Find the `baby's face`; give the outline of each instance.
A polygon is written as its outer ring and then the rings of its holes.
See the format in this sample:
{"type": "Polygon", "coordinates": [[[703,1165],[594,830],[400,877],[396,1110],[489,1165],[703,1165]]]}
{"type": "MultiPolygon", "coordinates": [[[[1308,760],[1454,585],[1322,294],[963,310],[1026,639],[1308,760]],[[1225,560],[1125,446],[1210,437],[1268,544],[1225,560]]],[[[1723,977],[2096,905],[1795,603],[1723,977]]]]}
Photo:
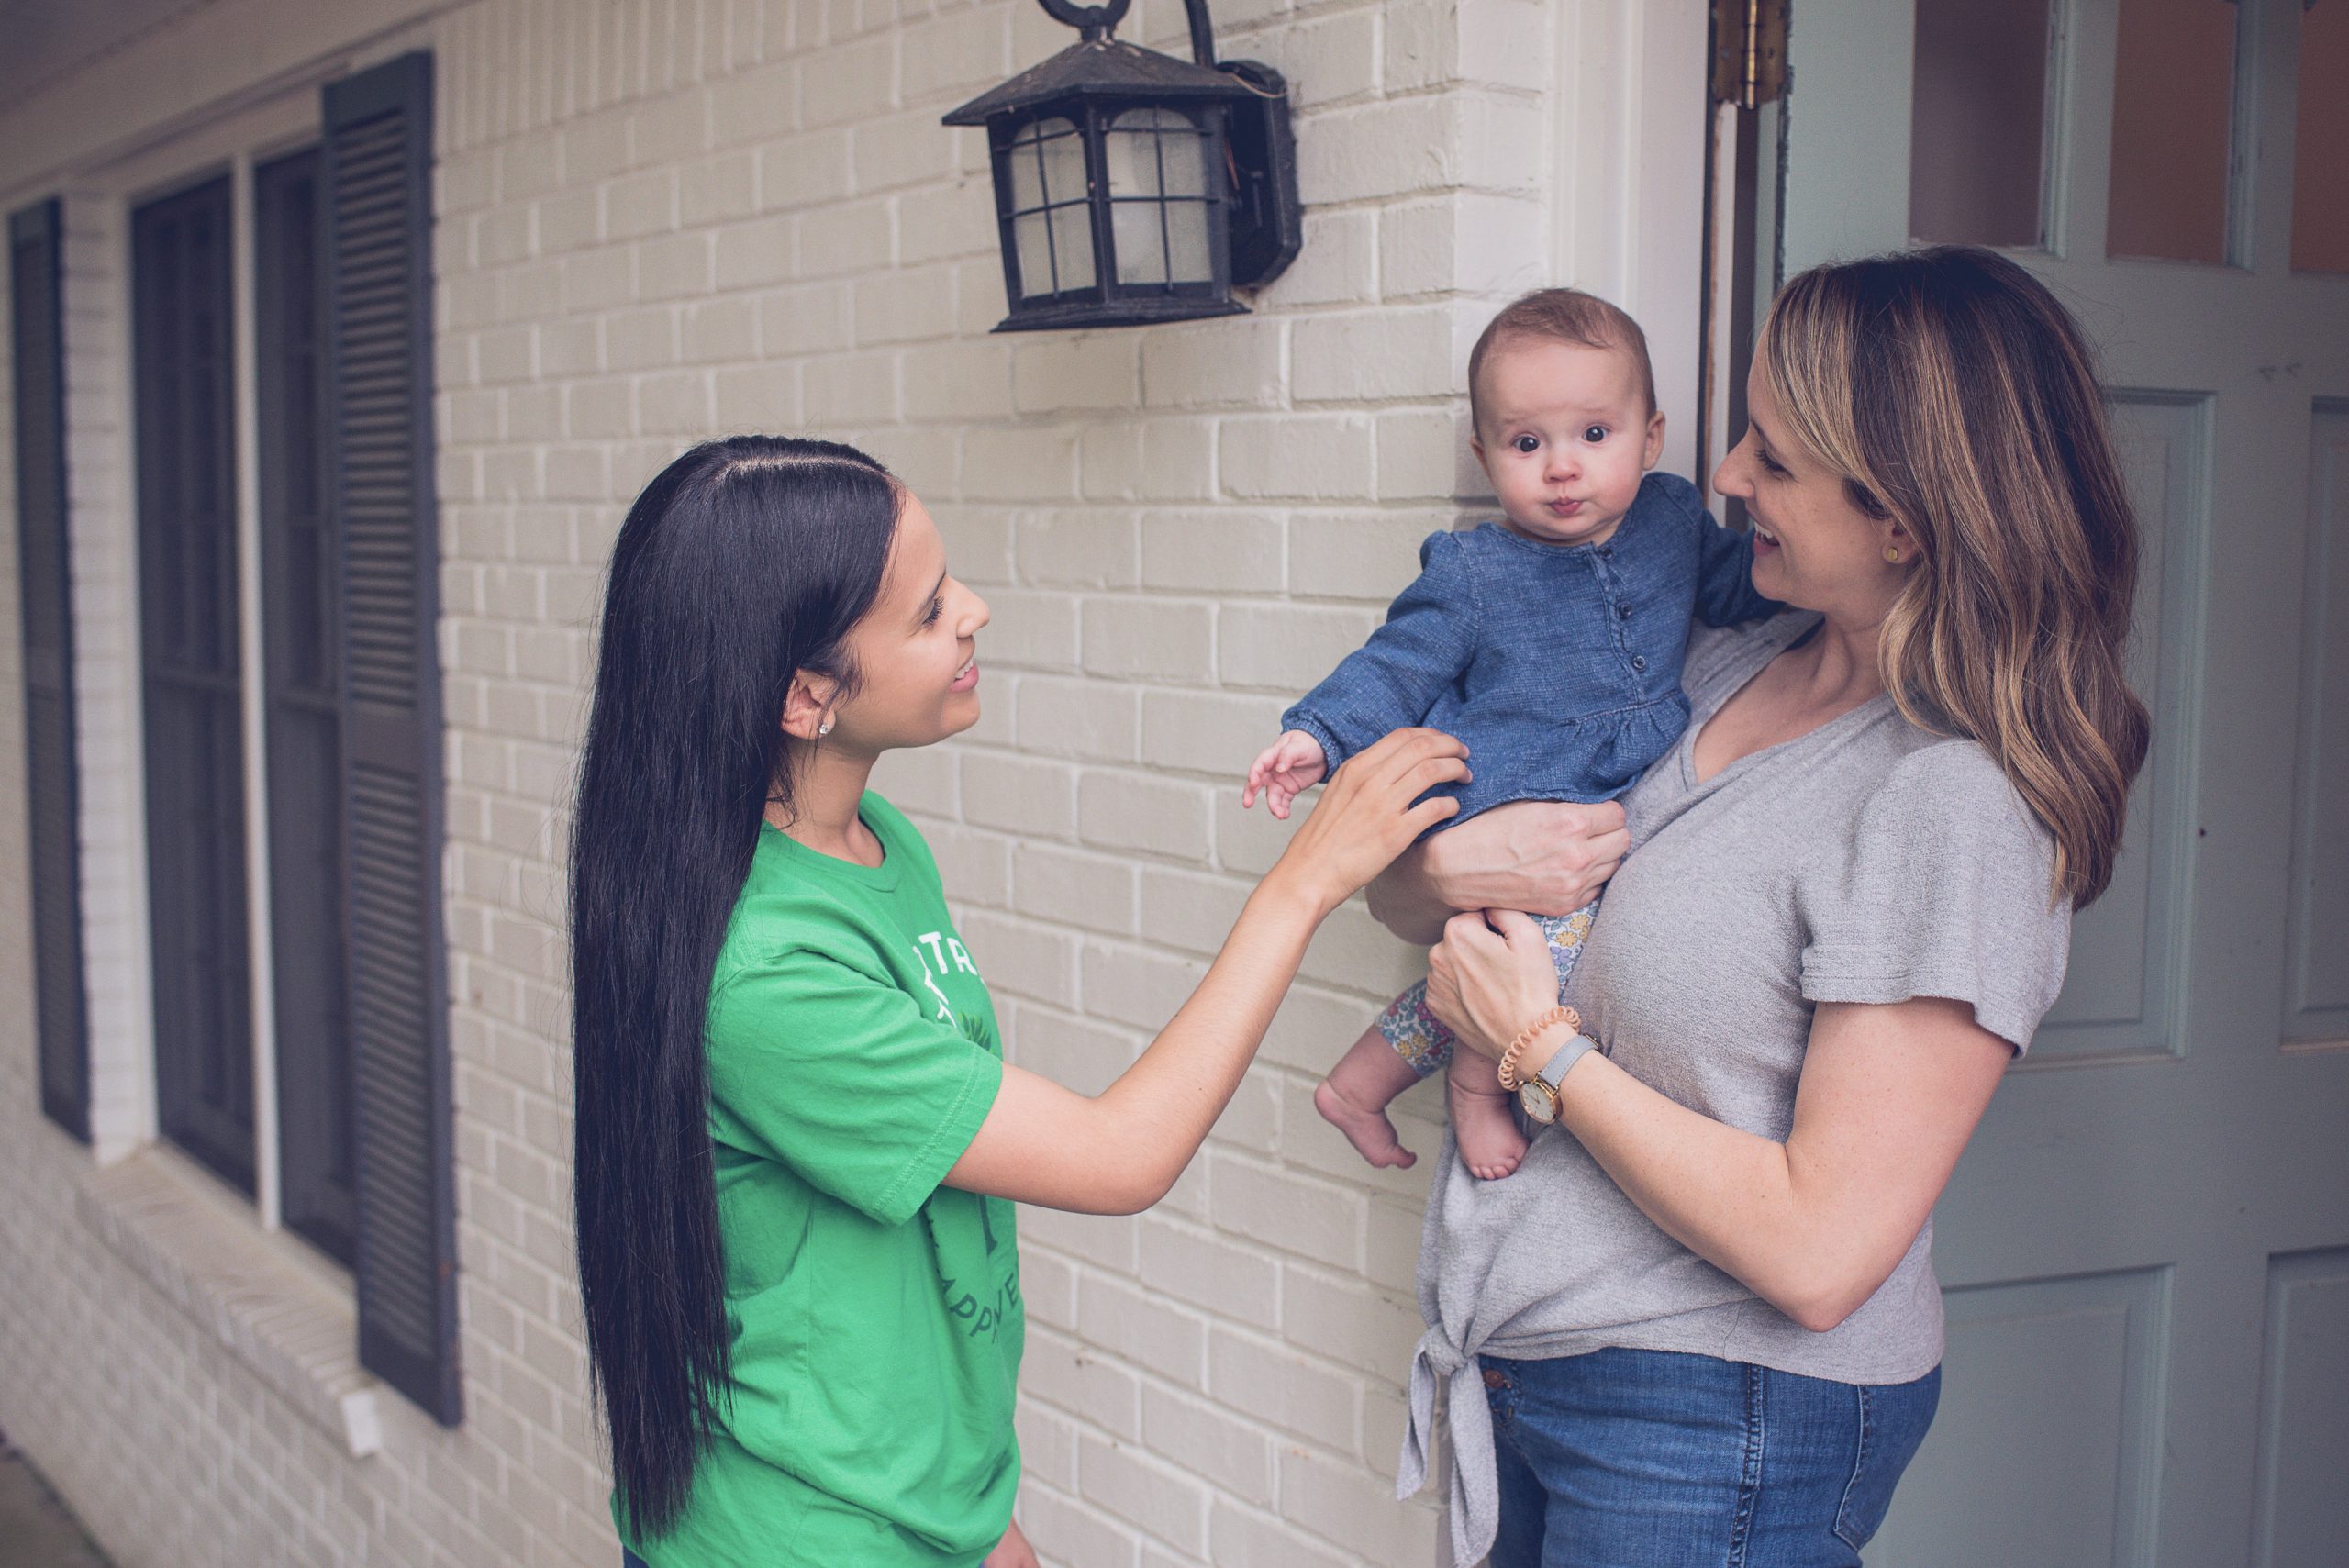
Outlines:
{"type": "Polygon", "coordinates": [[[1661,456],[1664,416],[1648,408],[1634,360],[1628,351],[1543,339],[1524,339],[1495,346],[1482,365],[1481,421],[1472,445],[1500,500],[1508,528],[1531,539],[1567,545],[1597,544],[1611,537],[1636,497],[1642,478],[1661,456]]]}

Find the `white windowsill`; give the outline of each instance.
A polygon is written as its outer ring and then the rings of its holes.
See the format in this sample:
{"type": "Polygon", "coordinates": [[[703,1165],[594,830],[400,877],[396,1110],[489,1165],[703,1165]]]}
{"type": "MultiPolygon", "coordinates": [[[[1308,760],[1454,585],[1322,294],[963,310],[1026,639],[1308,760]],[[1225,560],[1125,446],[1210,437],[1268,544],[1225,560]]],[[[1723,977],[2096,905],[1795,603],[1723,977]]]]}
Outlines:
{"type": "Polygon", "coordinates": [[[117,1255],[270,1385],[293,1408],[340,1444],[352,1458],[365,1458],[382,1446],[377,1380],[358,1366],[356,1311],[348,1293],[326,1282],[324,1267],[289,1255],[294,1244],[262,1234],[250,1217],[213,1191],[214,1180],[170,1149],[153,1145],[111,1166],[82,1173],[76,1201],[78,1218],[117,1255]]]}

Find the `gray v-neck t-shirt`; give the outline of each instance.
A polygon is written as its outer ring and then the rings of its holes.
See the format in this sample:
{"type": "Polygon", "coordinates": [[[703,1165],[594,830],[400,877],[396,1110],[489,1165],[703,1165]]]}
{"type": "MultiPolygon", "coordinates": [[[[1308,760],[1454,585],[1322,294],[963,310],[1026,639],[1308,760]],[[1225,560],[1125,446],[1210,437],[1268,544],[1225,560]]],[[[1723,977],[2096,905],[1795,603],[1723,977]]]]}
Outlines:
{"type": "MultiPolygon", "coordinates": [[[[1623,796],[1633,846],[1609,886],[1565,994],[1619,1064],[1647,1084],[1712,1118],[1777,1141],[1787,1137],[1815,1005],[1949,997],[1972,1003],[1979,1024],[2022,1051],[2059,990],[2068,949],[2070,904],[2051,898],[2053,840],[1981,745],[1918,728],[1884,695],[1697,782],[1692,747],[1702,724],[1769,662],[1818,623],[1816,615],[1791,610],[1748,627],[1694,632],[1683,677],[1694,717],[1683,739],[1623,796]]],[[[1695,1352],[1854,1384],[1903,1383],[1930,1372],[1943,1353],[1943,1316],[1927,1223],[1887,1281],[1840,1326],[1807,1331],[1653,1224],[1564,1127],[1541,1130],[1514,1175],[1482,1183],[1461,1165],[1448,1129],[1423,1230],[1418,1292],[1429,1329],[1415,1357],[1403,1471],[1412,1491],[1423,1477],[1435,1386],[1450,1386],[1455,1549],[1488,1547],[1494,1483],[1489,1416],[1474,1364],[1480,1352],[1524,1360],[1572,1356],[1611,1347],[1695,1352]]]]}

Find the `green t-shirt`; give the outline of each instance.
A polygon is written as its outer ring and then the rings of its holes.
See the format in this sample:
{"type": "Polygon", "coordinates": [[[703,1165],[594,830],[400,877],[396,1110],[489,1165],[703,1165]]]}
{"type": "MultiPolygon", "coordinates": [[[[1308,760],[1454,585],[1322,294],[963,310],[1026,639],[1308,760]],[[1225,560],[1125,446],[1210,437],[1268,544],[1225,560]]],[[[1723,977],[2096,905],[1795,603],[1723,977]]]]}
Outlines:
{"type": "Polygon", "coordinates": [[[1008,1527],[1020,1468],[1011,1418],[1024,1335],[1012,1203],[938,1184],[974,1136],[1002,1081],[998,1027],[983,978],[951,925],[935,862],[917,831],[889,803],[868,792],[860,813],[885,851],[876,869],[827,857],[764,827],[714,973],[708,1017],[710,1118],[731,1352],[730,1405],[676,1530],[634,1548],[654,1568],[887,1568],[978,1563],[1008,1527]]]}

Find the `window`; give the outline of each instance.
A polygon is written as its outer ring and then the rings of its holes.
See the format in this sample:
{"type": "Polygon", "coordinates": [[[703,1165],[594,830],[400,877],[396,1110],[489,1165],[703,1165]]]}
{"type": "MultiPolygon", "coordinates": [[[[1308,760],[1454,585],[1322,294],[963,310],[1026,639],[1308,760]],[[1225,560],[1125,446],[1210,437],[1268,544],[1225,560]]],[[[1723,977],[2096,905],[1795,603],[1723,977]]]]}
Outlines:
{"type": "Polygon", "coordinates": [[[165,1136],[250,1195],[255,1192],[254,1118],[237,522],[231,295],[231,182],[225,174],[136,209],[132,217],[133,362],[150,932],[159,1124],[165,1136]]]}
{"type": "Polygon", "coordinates": [[[260,524],[269,810],[268,816],[280,1208],[283,1223],[347,1263],[355,1257],[356,1200],[341,830],[340,610],[327,502],[325,332],[320,269],[319,151],[314,148],[262,165],[254,171],[255,293],[260,524]]]}
{"type": "MultiPolygon", "coordinates": [[[[196,175],[129,210],[132,440],[157,1120],[161,1134],[353,1272],[361,1362],[448,1424],[459,1419],[451,1114],[442,917],[437,517],[432,492],[429,222],[431,61],[417,53],[326,84],[317,145],[196,175]]],[[[28,717],[32,736],[44,1101],[70,1128],[89,1090],[78,952],[46,937],[74,932],[75,845],[63,462],[47,462],[42,420],[63,440],[57,338],[55,203],[12,219],[16,386],[20,471],[25,530],[28,717]]]]}
{"type": "Polygon", "coordinates": [[[355,1261],[355,1182],[340,827],[340,598],[326,515],[325,333],[320,272],[319,150],[315,146],[255,167],[247,223],[239,224],[228,174],[141,206],[131,217],[145,762],[159,1119],[162,1134],[249,1195],[257,1196],[258,1140],[275,1140],[277,1218],[347,1266],[355,1261]],[[260,604],[242,606],[235,430],[235,335],[231,231],[249,225],[252,250],[260,604]],[[269,889],[263,919],[249,907],[247,721],[246,620],[261,617],[269,889]],[[260,1051],[250,988],[254,936],[269,944],[273,1051],[260,1051]],[[273,1055],[274,1113],[260,1127],[255,1082],[273,1055]]]}

